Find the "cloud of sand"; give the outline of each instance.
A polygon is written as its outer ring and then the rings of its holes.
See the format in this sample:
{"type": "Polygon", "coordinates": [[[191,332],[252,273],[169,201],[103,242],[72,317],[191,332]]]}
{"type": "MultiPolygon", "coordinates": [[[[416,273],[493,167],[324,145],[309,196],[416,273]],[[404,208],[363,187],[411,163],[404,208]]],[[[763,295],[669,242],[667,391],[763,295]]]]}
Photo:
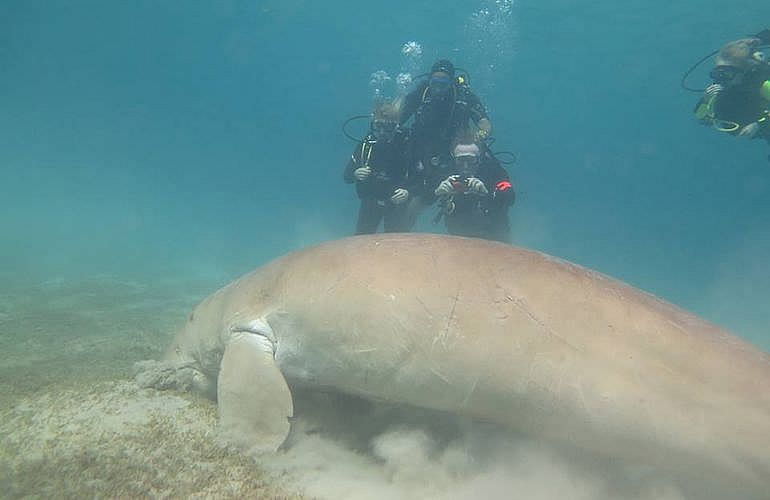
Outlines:
{"type": "Polygon", "coordinates": [[[438,500],[455,500],[475,498],[524,498],[531,500],[572,499],[579,500],[684,500],[685,496],[672,484],[651,476],[641,469],[625,468],[598,460],[562,453],[557,449],[516,436],[491,426],[412,408],[385,408],[380,406],[345,408],[346,402],[329,395],[315,395],[307,408],[300,408],[301,415],[296,419],[286,448],[270,458],[262,458],[263,465],[309,496],[317,498],[352,499],[364,498],[379,500],[411,498],[438,500]]]}

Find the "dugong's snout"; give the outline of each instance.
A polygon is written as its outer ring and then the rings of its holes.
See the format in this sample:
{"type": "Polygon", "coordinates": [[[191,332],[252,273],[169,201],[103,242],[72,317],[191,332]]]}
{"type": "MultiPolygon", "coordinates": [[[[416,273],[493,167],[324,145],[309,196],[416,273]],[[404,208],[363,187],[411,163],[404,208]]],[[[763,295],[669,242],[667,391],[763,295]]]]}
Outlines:
{"type": "Polygon", "coordinates": [[[210,350],[222,350],[216,348],[219,341],[220,333],[222,329],[222,311],[223,307],[221,293],[217,293],[201,302],[190,312],[184,325],[180,328],[164,354],[164,360],[171,362],[201,362],[200,357],[210,350]]]}
{"type": "Polygon", "coordinates": [[[158,389],[172,389],[197,392],[211,399],[216,399],[216,386],[217,372],[222,355],[219,332],[221,331],[221,300],[214,300],[216,295],[200,303],[188,316],[186,323],[180,328],[165,351],[161,361],[144,361],[136,364],[134,369],[137,383],[143,387],[152,387],[158,389]]]}
{"type": "Polygon", "coordinates": [[[192,321],[188,320],[188,323],[179,329],[175,335],[172,341],[167,347],[162,357],[162,361],[165,362],[180,365],[198,365],[197,357],[195,353],[196,351],[191,341],[194,336],[195,325],[192,324],[192,321]]]}
{"type": "MultiPolygon", "coordinates": [[[[138,362],[134,366],[135,380],[140,387],[149,387],[161,390],[166,390],[170,389],[184,391],[194,391],[212,399],[216,399],[216,383],[201,370],[199,361],[183,349],[183,343],[175,341],[171,344],[160,361],[150,360],[138,362]]],[[[186,334],[184,329],[177,334],[177,338],[185,338],[186,334]]]]}

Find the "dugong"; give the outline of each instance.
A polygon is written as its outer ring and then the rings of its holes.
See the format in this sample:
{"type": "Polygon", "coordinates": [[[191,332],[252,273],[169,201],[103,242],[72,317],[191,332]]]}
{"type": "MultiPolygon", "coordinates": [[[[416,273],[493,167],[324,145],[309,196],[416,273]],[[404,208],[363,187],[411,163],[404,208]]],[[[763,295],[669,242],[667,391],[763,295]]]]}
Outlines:
{"type": "Polygon", "coordinates": [[[256,452],[276,451],[288,434],[293,407],[290,385],[315,386],[372,399],[408,404],[459,414],[495,423],[539,439],[562,443],[608,457],[656,465],[676,475],[716,478],[751,492],[770,491],[770,355],[718,327],[638,289],[591,270],[542,253],[478,239],[425,234],[392,234],[353,237],[329,242],[282,256],[222,288],[197,306],[168,349],[164,361],[168,369],[187,373],[190,386],[217,399],[222,430],[230,439],[256,452]]]}

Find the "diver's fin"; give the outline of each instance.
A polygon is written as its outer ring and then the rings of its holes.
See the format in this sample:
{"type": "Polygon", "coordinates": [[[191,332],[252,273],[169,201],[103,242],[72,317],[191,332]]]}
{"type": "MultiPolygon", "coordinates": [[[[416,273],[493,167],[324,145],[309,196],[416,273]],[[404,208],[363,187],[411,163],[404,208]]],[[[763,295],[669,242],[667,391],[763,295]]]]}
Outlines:
{"type": "Polygon", "coordinates": [[[221,430],[226,441],[252,453],[275,452],[288,436],[290,425],[288,420],[293,414],[293,405],[290,390],[274,359],[272,345],[269,339],[262,335],[246,331],[235,331],[225,349],[218,379],[218,404],[221,430]]]}

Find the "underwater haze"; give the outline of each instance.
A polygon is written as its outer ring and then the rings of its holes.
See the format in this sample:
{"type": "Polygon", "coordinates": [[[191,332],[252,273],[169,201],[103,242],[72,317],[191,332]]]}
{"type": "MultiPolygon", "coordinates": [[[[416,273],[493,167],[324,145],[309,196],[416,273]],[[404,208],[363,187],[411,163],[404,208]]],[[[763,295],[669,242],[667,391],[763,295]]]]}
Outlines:
{"type": "MultiPolygon", "coordinates": [[[[341,124],[352,116],[370,113],[375,98],[398,95],[398,73],[422,74],[438,58],[448,58],[470,73],[472,87],[487,105],[494,128],[494,149],[514,151],[518,161],[508,167],[519,195],[512,209],[512,242],[584,265],[632,284],[725,327],[767,351],[770,347],[770,148],[763,140],[745,141],[700,126],[691,113],[699,96],[680,88],[681,75],[699,59],[727,42],[770,27],[770,3],[756,0],[715,1],[508,0],[351,2],[296,0],[233,0],[191,1],[3,0],[0,6],[0,338],[4,353],[0,370],[8,404],[68,381],[74,386],[129,377],[131,362],[157,355],[193,305],[219,287],[275,257],[307,245],[352,234],[359,204],[353,188],[342,181],[342,172],[355,144],[344,136],[341,124]]],[[[61,483],[27,484],[17,481],[21,474],[50,470],[33,461],[8,466],[19,451],[6,442],[0,481],[13,496],[57,491],[61,483]]],[[[107,490],[95,483],[78,492],[109,495],[145,494],[137,489],[107,490]]],[[[430,209],[418,223],[421,231],[442,232],[430,209]]],[[[708,63],[691,74],[690,85],[706,86],[708,63]]],[[[365,132],[366,120],[351,121],[346,130],[359,137],[365,132]]],[[[47,462],[54,476],[64,462],[47,462]]],[[[178,495],[200,490],[189,484],[189,490],[169,490],[178,495]]]]}

